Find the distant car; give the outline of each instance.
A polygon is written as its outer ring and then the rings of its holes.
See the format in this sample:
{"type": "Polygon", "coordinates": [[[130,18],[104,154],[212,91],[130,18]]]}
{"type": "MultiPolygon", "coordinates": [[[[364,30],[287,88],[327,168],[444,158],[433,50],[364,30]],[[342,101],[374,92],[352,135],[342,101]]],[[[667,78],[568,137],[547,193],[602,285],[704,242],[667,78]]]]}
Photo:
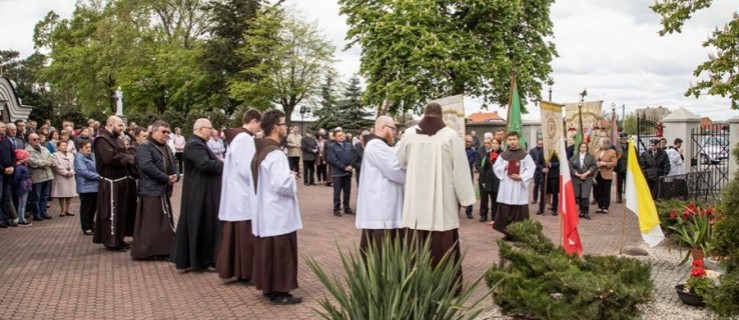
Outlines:
{"type": "Polygon", "coordinates": [[[728,138],[724,137],[716,136],[706,136],[701,139],[699,146],[700,156],[704,163],[717,164],[724,160],[729,158],[729,143],[728,138]]]}

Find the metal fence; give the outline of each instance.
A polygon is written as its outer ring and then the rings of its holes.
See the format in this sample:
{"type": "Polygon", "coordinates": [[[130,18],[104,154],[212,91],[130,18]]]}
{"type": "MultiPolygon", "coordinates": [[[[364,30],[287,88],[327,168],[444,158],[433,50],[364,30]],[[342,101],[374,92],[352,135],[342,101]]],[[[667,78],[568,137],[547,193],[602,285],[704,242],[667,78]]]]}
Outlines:
{"type": "Polygon", "coordinates": [[[714,186],[713,172],[691,172],[684,174],[660,177],[658,181],[658,186],[656,199],[664,200],[669,199],[675,199],[688,200],[700,203],[712,203],[716,201],[720,194],[720,190],[716,190],[714,186]]]}
{"type": "Polygon", "coordinates": [[[728,125],[716,124],[709,127],[703,127],[691,130],[691,141],[693,153],[691,155],[690,164],[692,173],[698,173],[705,176],[708,184],[706,188],[710,189],[717,197],[729,181],[729,166],[730,156],[729,129],[728,125]]]}

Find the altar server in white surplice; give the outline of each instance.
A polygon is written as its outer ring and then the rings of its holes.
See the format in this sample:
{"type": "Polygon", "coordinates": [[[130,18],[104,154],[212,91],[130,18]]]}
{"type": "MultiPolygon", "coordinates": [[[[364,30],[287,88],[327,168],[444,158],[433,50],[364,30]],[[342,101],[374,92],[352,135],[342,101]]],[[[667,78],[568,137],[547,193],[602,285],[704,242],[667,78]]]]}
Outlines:
{"type": "Polygon", "coordinates": [[[365,253],[371,241],[376,247],[380,247],[384,238],[392,239],[397,236],[401,223],[403,204],[403,191],[405,180],[405,171],[398,162],[395,151],[389,146],[393,144],[396,128],[393,119],[387,116],[379,116],[375,123],[375,134],[367,135],[360,173],[362,183],[359,187],[357,205],[356,227],[362,230],[360,248],[365,253]]]}
{"type": "MultiPolygon", "coordinates": [[[[432,102],[426,106],[423,119],[419,123],[417,127],[409,128],[398,145],[398,158],[400,165],[408,170],[405,188],[402,224],[407,232],[414,233],[422,239],[430,239],[430,245],[432,264],[437,265],[444,254],[452,250],[450,261],[457,261],[461,256],[459,242],[459,208],[474,204],[476,199],[464,143],[457,132],[446,126],[442,118],[442,107],[437,103],[432,102]]],[[[461,280],[461,268],[459,276],[461,280]]]]}
{"type": "Polygon", "coordinates": [[[529,194],[529,182],[534,176],[536,165],[531,156],[526,152],[520,149],[519,144],[519,133],[512,131],[507,134],[507,150],[503,152],[493,167],[495,175],[501,180],[498,192],[498,199],[499,209],[494,218],[493,228],[505,235],[504,240],[509,241],[513,240],[512,236],[505,230],[508,225],[517,222],[529,219],[529,210],[528,206],[529,194]]]}
{"type": "Polygon", "coordinates": [[[251,168],[252,161],[256,151],[253,135],[260,130],[261,113],[255,109],[245,111],[243,118],[243,127],[226,129],[224,133],[229,146],[225,156],[218,218],[223,223],[216,267],[220,277],[224,279],[236,278],[245,282],[249,282],[252,274],[254,247],[254,236],[252,232],[252,220],[256,207],[256,193],[251,168]]]}

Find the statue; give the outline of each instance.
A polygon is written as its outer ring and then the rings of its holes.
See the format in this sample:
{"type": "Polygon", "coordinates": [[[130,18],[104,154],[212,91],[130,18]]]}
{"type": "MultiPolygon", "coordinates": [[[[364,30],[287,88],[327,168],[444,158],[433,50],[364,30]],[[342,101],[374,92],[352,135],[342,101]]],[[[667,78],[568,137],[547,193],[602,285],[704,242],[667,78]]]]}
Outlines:
{"type": "Polygon", "coordinates": [[[116,108],[116,116],[123,116],[123,95],[120,85],[115,92],[114,96],[115,100],[116,108]]]}

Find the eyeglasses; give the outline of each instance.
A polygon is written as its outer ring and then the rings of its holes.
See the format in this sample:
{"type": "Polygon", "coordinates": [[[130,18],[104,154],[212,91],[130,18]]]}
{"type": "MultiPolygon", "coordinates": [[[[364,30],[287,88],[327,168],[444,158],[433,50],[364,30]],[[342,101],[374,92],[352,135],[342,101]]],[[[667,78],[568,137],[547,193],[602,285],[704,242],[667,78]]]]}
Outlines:
{"type": "Polygon", "coordinates": [[[36,139],[29,139],[32,141],[39,141],[39,138],[34,138],[36,139]]]}
{"type": "Polygon", "coordinates": [[[166,131],[161,131],[161,133],[166,134],[170,134],[170,131],[164,130],[166,131]]]}

